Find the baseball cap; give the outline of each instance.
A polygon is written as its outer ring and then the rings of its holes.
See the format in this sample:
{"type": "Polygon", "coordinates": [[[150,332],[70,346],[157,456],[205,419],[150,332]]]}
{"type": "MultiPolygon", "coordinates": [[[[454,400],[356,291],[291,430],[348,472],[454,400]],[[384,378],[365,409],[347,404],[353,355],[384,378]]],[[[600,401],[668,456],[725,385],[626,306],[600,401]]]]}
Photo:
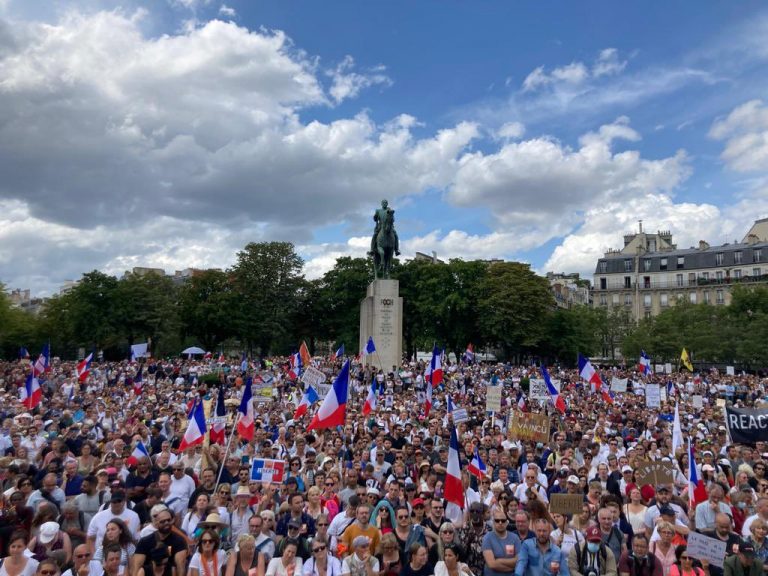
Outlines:
{"type": "Polygon", "coordinates": [[[125,501],[126,497],[126,496],[125,492],[121,491],[116,491],[111,493],[110,502],[115,502],[113,503],[121,502],[125,501]]]}
{"type": "Polygon", "coordinates": [[[600,530],[598,526],[593,526],[588,528],[585,534],[586,540],[590,542],[602,542],[602,535],[600,530]]]}
{"type": "Polygon", "coordinates": [[[628,472],[632,472],[634,470],[628,465],[624,465],[622,468],[622,473],[628,472]]]}
{"type": "Polygon", "coordinates": [[[417,497],[412,500],[411,505],[414,507],[420,505],[424,505],[425,503],[423,499],[417,497]]]}
{"type": "Polygon", "coordinates": [[[743,540],[739,547],[738,552],[748,557],[755,557],[755,550],[754,546],[751,542],[747,540],[743,540]]]}
{"type": "Polygon", "coordinates": [[[567,483],[579,484],[579,478],[575,475],[570,475],[567,479],[567,483]]]}
{"type": "Polygon", "coordinates": [[[665,505],[659,509],[660,516],[661,515],[675,515],[675,511],[674,510],[671,506],[665,505]]]}

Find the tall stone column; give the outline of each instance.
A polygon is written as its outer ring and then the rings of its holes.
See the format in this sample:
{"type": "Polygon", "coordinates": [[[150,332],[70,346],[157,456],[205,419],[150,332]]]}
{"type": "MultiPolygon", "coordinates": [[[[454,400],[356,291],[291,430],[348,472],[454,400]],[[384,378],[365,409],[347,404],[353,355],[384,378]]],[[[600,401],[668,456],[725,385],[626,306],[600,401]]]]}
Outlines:
{"type": "Polygon", "coordinates": [[[376,348],[376,353],[366,356],[365,362],[378,368],[383,368],[386,372],[391,371],[393,366],[399,366],[402,360],[402,320],[403,300],[399,295],[399,281],[390,279],[376,279],[368,286],[366,297],[361,301],[360,310],[360,350],[364,351],[369,338],[372,337],[376,348]]]}

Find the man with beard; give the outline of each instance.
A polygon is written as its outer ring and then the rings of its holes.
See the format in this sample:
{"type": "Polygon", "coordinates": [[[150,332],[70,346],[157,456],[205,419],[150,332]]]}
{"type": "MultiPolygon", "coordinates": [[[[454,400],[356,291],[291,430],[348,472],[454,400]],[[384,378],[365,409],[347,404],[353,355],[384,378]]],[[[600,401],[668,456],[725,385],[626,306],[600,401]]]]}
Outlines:
{"type": "Polygon", "coordinates": [[[156,531],[140,539],[137,544],[135,553],[132,560],[132,574],[136,574],[140,567],[144,567],[145,574],[153,574],[150,562],[152,550],[160,547],[170,548],[173,563],[169,562],[166,566],[164,576],[172,576],[174,565],[178,574],[185,574],[188,550],[187,544],[184,538],[172,530],[173,524],[173,517],[166,505],[158,504],[151,510],[152,523],[156,531]]]}
{"type": "Polygon", "coordinates": [[[463,527],[458,529],[457,540],[464,546],[465,552],[465,560],[472,573],[476,575],[482,575],[485,563],[482,546],[484,535],[491,530],[485,520],[486,506],[481,502],[473,502],[469,508],[469,522],[463,527]]]}
{"type": "MultiPolygon", "coordinates": [[[[702,534],[719,540],[726,543],[726,557],[730,556],[737,550],[741,540],[737,534],[732,529],[732,521],[730,516],[724,513],[717,513],[715,516],[715,524],[713,530],[703,530],[702,534]]],[[[723,576],[723,568],[710,564],[709,569],[710,576],[723,576]]]]}

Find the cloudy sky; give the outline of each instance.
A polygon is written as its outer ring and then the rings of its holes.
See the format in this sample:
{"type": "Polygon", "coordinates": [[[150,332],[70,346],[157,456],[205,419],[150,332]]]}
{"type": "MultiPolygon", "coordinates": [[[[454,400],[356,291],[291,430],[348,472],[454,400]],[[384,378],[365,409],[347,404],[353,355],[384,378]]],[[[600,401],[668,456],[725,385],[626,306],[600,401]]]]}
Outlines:
{"type": "Polygon", "coordinates": [[[741,240],[753,219],[768,216],[768,12],[763,2],[608,2],[583,3],[410,1],[360,2],[217,0],[0,0],[0,280],[10,288],[30,288],[37,296],[55,293],[63,282],[95,268],[116,274],[135,266],[159,266],[171,271],[188,267],[227,267],[248,241],[291,240],[305,259],[307,276],[319,277],[341,255],[363,255],[370,240],[372,211],[384,197],[394,206],[404,256],[435,250],[440,257],[519,259],[541,271],[578,271],[591,277],[597,257],[644,221],[646,230],[671,229],[680,246],[741,240]]]}

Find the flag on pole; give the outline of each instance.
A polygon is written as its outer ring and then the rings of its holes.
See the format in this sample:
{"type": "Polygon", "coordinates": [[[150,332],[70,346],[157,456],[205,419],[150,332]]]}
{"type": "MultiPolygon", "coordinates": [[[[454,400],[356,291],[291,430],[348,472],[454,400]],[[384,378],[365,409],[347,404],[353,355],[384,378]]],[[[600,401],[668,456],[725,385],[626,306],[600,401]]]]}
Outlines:
{"type": "Polygon", "coordinates": [[[211,427],[209,431],[209,442],[213,444],[226,445],[226,411],[224,399],[224,392],[222,387],[218,387],[217,400],[211,427]]]}
{"type": "Polygon", "coordinates": [[[433,353],[431,361],[425,373],[425,380],[428,375],[430,383],[434,386],[439,385],[443,380],[442,357],[442,350],[435,345],[433,349],[433,353]]]}
{"type": "Polygon", "coordinates": [[[683,366],[688,369],[692,374],[693,372],[693,367],[688,353],[686,349],[684,348],[683,348],[680,359],[683,366]]]}
{"type": "Polygon", "coordinates": [[[377,385],[376,376],[374,373],[369,391],[363,406],[362,412],[364,416],[366,416],[376,409],[377,401],[377,385]]]}
{"type": "Polygon", "coordinates": [[[237,431],[241,439],[249,441],[253,439],[255,430],[254,419],[254,412],[252,400],[252,378],[248,377],[245,384],[243,394],[240,405],[238,409],[240,416],[237,423],[237,431]]]}
{"type": "Polygon", "coordinates": [[[290,368],[288,373],[289,377],[297,381],[301,375],[302,371],[303,365],[301,354],[297,352],[291,355],[290,360],[290,368]]]}
{"type": "Polygon", "coordinates": [[[76,365],[76,374],[79,382],[85,382],[89,376],[91,364],[93,356],[93,352],[76,365]]]}
{"type": "Polygon", "coordinates": [[[474,344],[470,343],[467,346],[464,356],[466,364],[467,363],[471,363],[474,361],[475,355],[473,345],[474,344]]]}
{"type": "Polygon", "coordinates": [[[473,457],[471,461],[468,466],[467,470],[473,475],[480,479],[482,479],[486,474],[487,469],[486,466],[480,457],[479,452],[477,447],[475,447],[473,457]]]}
{"type": "Polygon", "coordinates": [[[299,353],[301,358],[302,364],[305,367],[311,366],[312,364],[311,356],[305,341],[302,341],[299,349],[299,353]]]}
{"type": "Polygon", "coordinates": [[[136,396],[141,396],[143,389],[143,365],[140,363],[138,371],[135,376],[133,380],[133,391],[136,396]]]}
{"type": "Polygon", "coordinates": [[[36,361],[34,365],[33,369],[36,375],[46,374],[50,372],[50,347],[47,342],[43,347],[40,355],[36,361]]]}
{"type": "Polygon", "coordinates": [[[675,458],[678,448],[683,448],[683,438],[680,419],[679,410],[679,406],[677,402],[675,406],[675,411],[673,424],[672,445],[672,454],[675,458]]]}
{"type": "Polygon", "coordinates": [[[699,479],[698,477],[692,444],[689,437],[689,444],[688,448],[689,452],[689,497],[690,509],[693,510],[697,504],[706,501],[708,497],[703,480],[699,479]]]}
{"type": "Polygon", "coordinates": [[[584,357],[579,352],[578,357],[579,376],[583,379],[595,386],[595,389],[602,387],[602,381],[599,375],[592,365],[590,361],[584,357]]]}
{"type": "Polygon", "coordinates": [[[337,360],[343,357],[345,353],[345,348],[343,342],[341,345],[336,351],[333,358],[337,360]]]}
{"type": "Polygon", "coordinates": [[[564,415],[566,408],[564,400],[552,383],[550,376],[544,364],[542,362],[541,369],[542,376],[545,381],[550,398],[556,409],[564,415]]]}
{"type": "Polygon", "coordinates": [[[459,453],[459,445],[455,426],[451,425],[449,450],[444,483],[444,497],[446,501],[446,517],[451,518],[459,518],[464,507],[464,489],[461,476],[459,453]]]}
{"type": "Polygon", "coordinates": [[[136,444],[131,454],[125,462],[130,466],[135,466],[143,457],[149,458],[149,454],[147,449],[143,442],[140,439],[136,444]]]}
{"type": "Polygon", "coordinates": [[[340,425],[344,426],[346,413],[346,405],[348,393],[350,366],[350,361],[347,360],[335,380],[319,409],[315,414],[306,430],[329,428],[340,425]]]}
{"type": "Polygon", "coordinates": [[[518,408],[522,411],[526,411],[526,404],[524,392],[520,391],[519,394],[517,401],[518,408]]]}
{"type": "Polygon", "coordinates": [[[38,379],[35,377],[34,372],[27,376],[24,386],[21,387],[20,392],[20,399],[22,404],[30,411],[40,404],[42,397],[42,391],[40,387],[38,379]]]}
{"type": "Polygon", "coordinates": [[[647,376],[653,373],[652,367],[651,360],[644,350],[641,350],[641,353],[637,368],[640,373],[647,376]]]}
{"type": "Polygon", "coordinates": [[[29,359],[30,355],[28,351],[25,347],[20,347],[19,354],[19,359],[29,359]]]}
{"type": "Polygon", "coordinates": [[[312,386],[308,385],[297,407],[293,416],[293,421],[297,420],[307,413],[309,407],[319,400],[319,396],[312,386]]]}
{"type": "Polygon", "coordinates": [[[365,348],[365,354],[370,355],[368,354],[373,354],[376,350],[376,349],[372,335],[371,337],[370,335],[365,348]]]}
{"type": "Polygon", "coordinates": [[[206,425],[203,404],[201,400],[195,402],[187,428],[178,449],[179,453],[183,452],[186,448],[202,444],[207,430],[206,425]]]}

